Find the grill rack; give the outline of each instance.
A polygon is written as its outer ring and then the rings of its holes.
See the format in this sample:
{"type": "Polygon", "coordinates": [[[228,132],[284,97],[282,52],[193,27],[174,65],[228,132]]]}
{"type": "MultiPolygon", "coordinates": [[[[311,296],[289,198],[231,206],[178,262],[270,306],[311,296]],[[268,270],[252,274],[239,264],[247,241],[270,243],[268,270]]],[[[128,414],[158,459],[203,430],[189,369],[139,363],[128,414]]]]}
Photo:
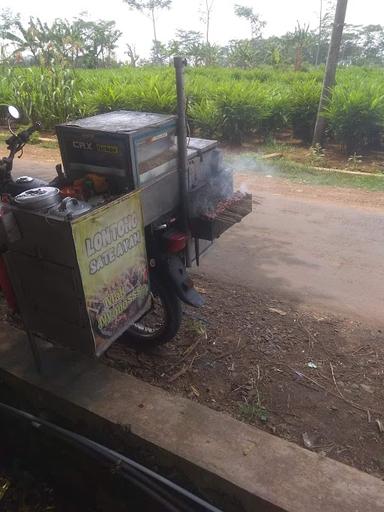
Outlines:
{"type": "Polygon", "coordinates": [[[193,237],[205,240],[212,241],[218,238],[233,225],[239,222],[247,215],[252,212],[252,194],[244,194],[231,203],[224,209],[214,216],[204,215],[192,218],[190,223],[191,233],[193,237]]]}

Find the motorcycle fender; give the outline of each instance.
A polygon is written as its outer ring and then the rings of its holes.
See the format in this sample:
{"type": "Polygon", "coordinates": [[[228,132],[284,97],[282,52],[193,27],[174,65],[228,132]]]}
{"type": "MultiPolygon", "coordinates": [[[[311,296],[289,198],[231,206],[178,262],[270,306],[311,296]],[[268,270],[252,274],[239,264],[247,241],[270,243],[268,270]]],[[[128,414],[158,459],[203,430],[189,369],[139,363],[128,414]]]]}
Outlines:
{"type": "Polygon", "coordinates": [[[191,279],[188,274],[184,265],[180,258],[176,256],[171,256],[167,262],[169,277],[175,289],[177,296],[185,303],[195,307],[201,307],[204,303],[204,299],[196,290],[191,279]]]}

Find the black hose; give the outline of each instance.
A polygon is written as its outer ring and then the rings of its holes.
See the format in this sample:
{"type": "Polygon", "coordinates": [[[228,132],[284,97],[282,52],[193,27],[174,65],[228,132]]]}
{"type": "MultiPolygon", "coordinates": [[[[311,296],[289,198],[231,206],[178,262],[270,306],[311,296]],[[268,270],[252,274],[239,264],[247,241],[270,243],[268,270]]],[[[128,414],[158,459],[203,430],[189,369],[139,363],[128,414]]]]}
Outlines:
{"type": "Polygon", "coordinates": [[[58,426],[46,420],[41,419],[31,414],[0,402],[0,412],[22,419],[30,423],[30,426],[44,432],[55,436],[66,442],[76,446],[94,458],[101,458],[104,463],[108,461],[113,464],[114,470],[144,492],[158,503],[165,507],[164,510],[171,512],[221,512],[220,510],[169,480],[136,462],[96,442],[58,426]]]}

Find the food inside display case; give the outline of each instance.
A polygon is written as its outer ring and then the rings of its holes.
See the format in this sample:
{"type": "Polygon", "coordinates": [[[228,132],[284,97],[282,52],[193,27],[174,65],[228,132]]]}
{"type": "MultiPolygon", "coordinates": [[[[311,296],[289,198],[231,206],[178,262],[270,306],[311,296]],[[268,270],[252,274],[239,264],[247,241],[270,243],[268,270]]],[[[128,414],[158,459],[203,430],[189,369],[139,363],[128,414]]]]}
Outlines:
{"type": "Polygon", "coordinates": [[[139,174],[143,172],[143,164],[146,162],[157,161],[154,159],[158,158],[164,162],[165,161],[165,155],[170,151],[174,154],[176,150],[175,141],[175,127],[172,126],[157,133],[138,137],[135,141],[135,149],[137,162],[139,170],[139,174]]]}
{"type": "Polygon", "coordinates": [[[79,179],[90,173],[107,176],[112,184],[123,191],[132,190],[140,185],[140,175],[162,165],[170,160],[170,156],[176,157],[175,135],[176,131],[176,117],[171,115],[143,113],[121,110],[121,111],[106,113],[60,125],[56,127],[64,168],[65,176],[70,179],[79,179]]]}

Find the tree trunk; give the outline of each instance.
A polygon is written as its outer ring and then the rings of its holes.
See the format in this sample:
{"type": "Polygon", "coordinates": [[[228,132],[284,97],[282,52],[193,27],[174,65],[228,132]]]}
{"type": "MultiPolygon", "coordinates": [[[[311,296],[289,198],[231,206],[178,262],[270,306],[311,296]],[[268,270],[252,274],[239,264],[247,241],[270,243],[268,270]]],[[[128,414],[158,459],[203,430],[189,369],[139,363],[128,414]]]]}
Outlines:
{"type": "Polygon", "coordinates": [[[335,84],[336,72],[344,26],[348,0],[337,0],[335,16],[327,60],[325,73],[322,90],[312,144],[314,145],[323,143],[326,125],[326,120],[323,114],[324,110],[328,106],[331,95],[332,88],[335,84]]]}
{"type": "Polygon", "coordinates": [[[207,14],[206,31],[206,42],[208,46],[209,44],[209,38],[210,22],[210,13],[208,10],[207,14]]]}
{"type": "Polygon", "coordinates": [[[154,46],[154,58],[155,64],[158,64],[159,58],[158,59],[159,55],[157,40],[156,20],[155,14],[155,10],[153,7],[151,10],[151,15],[153,28],[154,46]]]}
{"type": "Polygon", "coordinates": [[[210,42],[209,41],[210,23],[212,7],[213,7],[214,0],[205,0],[206,10],[206,43],[208,46],[210,42]]]}
{"type": "Polygon", "coordinates": [[[156,26],[155,9],[153,8],[151,9],[151,13],[153,28],[154,42],[157,43],[157,33],[156,26]]]}
{"type": "Polygon", "coordinates": [[[323,0],[320,0],[320,7],[319,24],[318,43],[317,51],[316,53],[315,66],[317,66],[319,62],[319,58],[321,45],[322,31],[322,20],[323,4],[323,0]]]}
{"type": "Polygon", "coordinates": [[[303,57],[303,47],[300,45],[296,47],[295,64],[294,70],[297,71],[301,71],[302,67],[303,57]]]}

